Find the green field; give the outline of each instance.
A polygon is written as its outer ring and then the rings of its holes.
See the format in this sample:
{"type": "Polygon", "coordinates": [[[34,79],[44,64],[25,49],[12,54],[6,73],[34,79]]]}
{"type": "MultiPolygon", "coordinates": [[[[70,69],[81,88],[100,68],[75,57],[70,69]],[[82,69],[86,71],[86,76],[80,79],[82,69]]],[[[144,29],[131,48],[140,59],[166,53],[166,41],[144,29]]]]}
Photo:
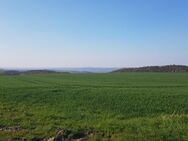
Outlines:
{"type": "Polygon", "coordinates": [[[46,139],[55,136],[58,129],[65,129],[70,130],[72,134],[79,132],[89,132],[93,134],[87,140],[93,140],[138,141],[188,141],[188,73],[111,73],[107,74],[57,74],[35,75],[5,76],[0,76],[0,128],[18,126],[22,129],[17,131],[7,130],[0,130],[0,140],[5,140],[17,137],[23,137],[30,140],[35,137],[40,137],[46,139]]]}

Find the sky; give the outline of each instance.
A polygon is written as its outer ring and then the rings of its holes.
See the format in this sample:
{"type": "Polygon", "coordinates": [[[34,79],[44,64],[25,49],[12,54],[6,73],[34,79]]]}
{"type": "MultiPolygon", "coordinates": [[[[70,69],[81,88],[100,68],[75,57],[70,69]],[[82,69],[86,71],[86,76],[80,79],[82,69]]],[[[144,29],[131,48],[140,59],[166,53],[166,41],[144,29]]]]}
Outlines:
{"type": "Polygon", "coordinates": [[[188,0],[0,0],[0,68],[11,67],[17,67],[21,68],[32,67],[38,67],[42,68],[51,67],[133,67],[153,65],[164,65],[175,64],[188,65],[188,0]]]}

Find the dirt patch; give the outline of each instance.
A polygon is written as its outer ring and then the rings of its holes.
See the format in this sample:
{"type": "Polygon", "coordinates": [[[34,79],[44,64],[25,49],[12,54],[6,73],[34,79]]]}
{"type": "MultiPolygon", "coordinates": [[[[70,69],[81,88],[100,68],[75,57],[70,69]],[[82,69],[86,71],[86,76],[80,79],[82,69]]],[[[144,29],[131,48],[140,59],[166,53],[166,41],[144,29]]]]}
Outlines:
{"type": "MultiPolygon", "coordinates": [[[[6,141],[87,141],[89,137],[95,136],[94,135],[94,133],[85,131],[73,131],[65,129],[57,129],[57,133],[53,136],[49,137],[43,137],[45,138],[39,137],[33,137],[33,138],[29,140],[24,137],[16,137],[7,139],[6,141]]],[[[19,126],[0,126],[0,131],[14,132],[18,132],[24,130],[24,129],[19,126]]]]}
{"type": "Polygon", "coordinates": [[[0,126],[0,131],[14,132],[25,130],[19,126],[0,126]]]}
{"type": "Polygon", "coordinates": [[[58,131],[56,135],[55,136],[48,139],[46,140],[49,141],[87,141],[87,140],[90,135],[90,134],[83,131],[72,132],[68,130],[64,129],[59,131],[58,131]]]}

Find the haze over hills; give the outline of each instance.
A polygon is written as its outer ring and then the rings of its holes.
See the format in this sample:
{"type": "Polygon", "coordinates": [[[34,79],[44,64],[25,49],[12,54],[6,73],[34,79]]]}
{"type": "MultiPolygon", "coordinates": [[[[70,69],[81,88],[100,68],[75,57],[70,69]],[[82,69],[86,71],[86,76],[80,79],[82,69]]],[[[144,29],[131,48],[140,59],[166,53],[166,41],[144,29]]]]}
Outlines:
{"type": "Polygon", "coordinates": [[[132,68],[124,68],[117,70],[113,71],[116,72],[188,72],[188,66],[180,65],[167,65],[165,66],[148,66],[144,67],[132,68]]]}
{"type": "Polygon", "coordinates": [[[182,65],[167,65],[165,66],[147,66],[143,67],[129,68],[120,68],[122,69],[114,68],[78,68],[57,68],[39,69],[20,69],[16,68],[12,69],[0,69],[0,73],[2,74],[9,75],[29,74],[40,74],[57,73],[102,73],[119,72],[188,72],[188,66],[182,65]]]}
{"type": "Polygon", "coordinates": [[[28,74],[39,74],[56,73],[108,73],[116,70],[119,68],[97,68],[93,67],[92,69],[92,67],[80,68],[70,68],[66,67],[68,68],[49,68],[45,69],[37,68],[8,68],[0,70],[0,72],[1,74],[10,75],[28,74]]]}
{"type": "Polygon", "coordinates": [[[75,72],[79,73],[78,72],[82,73],[86,72],[87,74],[87,72],[94,73],[106,73],[114,71],[118,69],[119,68],[107,68],[103,67],[105,68],[97,67],[77,67],[79,68],[74,67],[70,68],[72,67],[68,68],[53,68],[51,69],[59,72],[68,72],[75,73],[73,72],[77,73],[75,72]]]}
{"type": "Polygon", "coordinates": [[[114,71],[118,69],[119,68],[108,68],[92,67],[66,67],[54,68],[50,67],[48,68],[5,68],[1,70],[4,71],[13,71],[26,72],[33,71],[31,72],[36,71],[34,72],[41,71],[48,71],[63,72],[78,73],[88,73],[86,72],[95,73],[105,73],[114,71]]]}

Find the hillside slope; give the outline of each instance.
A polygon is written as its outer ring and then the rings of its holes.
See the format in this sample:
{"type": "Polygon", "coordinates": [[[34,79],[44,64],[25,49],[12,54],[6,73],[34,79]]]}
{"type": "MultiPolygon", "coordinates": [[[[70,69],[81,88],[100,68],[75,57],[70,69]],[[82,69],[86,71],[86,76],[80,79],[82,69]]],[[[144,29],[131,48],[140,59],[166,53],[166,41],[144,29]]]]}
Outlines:
{"type": "Polygon", "coordinates": [[[114,71],[115,72],[188,72],[188,66],[178,65],[167,65],[165,66],[150,66],[135,68],[124,68],[114,71]]]}

